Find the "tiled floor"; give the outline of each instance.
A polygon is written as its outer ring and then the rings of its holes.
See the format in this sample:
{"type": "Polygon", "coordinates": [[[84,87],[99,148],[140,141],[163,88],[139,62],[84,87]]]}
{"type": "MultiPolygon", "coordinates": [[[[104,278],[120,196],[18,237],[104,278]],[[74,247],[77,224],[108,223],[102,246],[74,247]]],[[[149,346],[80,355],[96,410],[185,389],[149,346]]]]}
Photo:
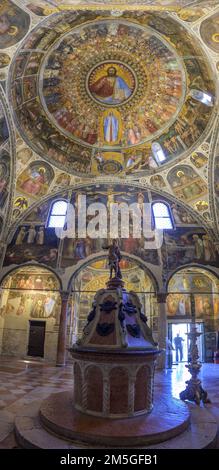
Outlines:
{"type": "MultiPolygon", "coordinates": [[[[15,448],[17,445],[13,435],[13,420],[16,413],[22,405],[33,401],[37,398],[44,398],[54,392],[72,389],[72,366],[70,365],[64,368],[58,368],[38,362],[21,361],[14,359],[0,357],[0,448],[15,448]]],[[[171,393],[174,397],[179,398],[179,392],[185,388],[185,381],[190,377],[183,363],[173,368],[162,372],[158,371],[155,375],[155,391],[171,393]]],[[[209,410],[216,418],[219,426],[219,364],[204,364],[200,376],[202,382],[203,388],[208,391],[212,404],[207,406],[209,410]]]]}

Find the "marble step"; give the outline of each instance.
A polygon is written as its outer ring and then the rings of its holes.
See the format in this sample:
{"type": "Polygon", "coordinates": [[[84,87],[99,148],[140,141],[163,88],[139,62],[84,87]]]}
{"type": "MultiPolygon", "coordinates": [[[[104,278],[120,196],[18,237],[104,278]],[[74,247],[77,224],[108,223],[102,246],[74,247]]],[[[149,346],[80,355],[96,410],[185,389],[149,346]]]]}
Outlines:
{"type": "MultiPolygon", "coordinates": [[[[71,442],[67,440],[61,439],[57,436],[46,430],[42,425],[39,418],[39,409],[43,400],[37,400],[22,407],[17,415],[15,419],[15,433],[18,444],[23,448],[30,449],[30,448],[53,449],[77,449],[96,448],[101,449],[106,447],[86,445],[80,442],[71,442]]],[[[188,404],[191,415],[191,421],[189,427],[181,434],[176,437],[155,445],[140,448],[151,449],[199,449],[214,448],[216,444],[217,428],[217,422],[205,406],[198,407],[194,404],[188,404]]]]}

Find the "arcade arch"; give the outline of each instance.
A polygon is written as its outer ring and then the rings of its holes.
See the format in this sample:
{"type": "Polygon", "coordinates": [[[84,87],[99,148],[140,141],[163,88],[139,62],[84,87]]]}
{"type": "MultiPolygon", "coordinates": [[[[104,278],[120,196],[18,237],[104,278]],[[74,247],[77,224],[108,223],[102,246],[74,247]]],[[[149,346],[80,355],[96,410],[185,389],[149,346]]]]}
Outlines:
{"type": "Polygon", "coordinates": [[[60,282],[57,276],[50,270],[42,266],[26,265],[15,269],[6,274],[1,283],[0,310],[0,346],[1,354],[23,358],[30,357],[44,358],[49,361],[53,361],[56,355],[59,327],[61,302],[60,289],[60,282]]]}

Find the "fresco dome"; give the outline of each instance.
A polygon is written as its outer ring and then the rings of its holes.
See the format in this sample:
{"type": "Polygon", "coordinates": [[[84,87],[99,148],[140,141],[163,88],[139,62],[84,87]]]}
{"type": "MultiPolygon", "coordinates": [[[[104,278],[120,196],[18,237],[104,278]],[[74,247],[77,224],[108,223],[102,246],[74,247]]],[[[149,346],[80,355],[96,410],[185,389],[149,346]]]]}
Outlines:
{"type": "Polygon", "coordinates": [[[192,44],[187,32],[175,21],[167,19],[170,36],[166,35],[165,24],[151,15],[140,13],[135,17],[130,13],[115,17],[90,13],[90,18],[85,23],[83,14],[72,13],[63,13],[46,20],[26,37],[12,64],[10,77],[11,101],[18,128],[27,144],[42,157],[73,174],[90,176],[107,174],[136,173],[142,174],[156,171],[157,167],[166,165],[174,159],[183,158],[202,135],[212,115],[214,89],[208,73],[207,59],[192,44]],[[197,90],[212,97],[212,107],[197,99],[197,90]]]}

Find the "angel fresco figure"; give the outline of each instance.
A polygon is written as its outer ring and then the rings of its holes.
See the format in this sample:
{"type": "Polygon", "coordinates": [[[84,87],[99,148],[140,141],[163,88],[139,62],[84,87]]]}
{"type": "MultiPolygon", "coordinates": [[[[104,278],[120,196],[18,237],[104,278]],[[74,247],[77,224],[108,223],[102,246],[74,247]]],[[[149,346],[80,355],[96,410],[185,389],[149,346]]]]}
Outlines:
{"type": "Polygon", "coordinates": [[[103,249],[108,249],[108,262],[110,270],[110,279],[112,279],[113,271],[115,272],[115,278],[122,278],[122,274],[121,272],[119,263],[120,263],[122,257],[120,251],[117,240],[114,239],[111,245],[107,246],[103,246],[103,249]]]}

